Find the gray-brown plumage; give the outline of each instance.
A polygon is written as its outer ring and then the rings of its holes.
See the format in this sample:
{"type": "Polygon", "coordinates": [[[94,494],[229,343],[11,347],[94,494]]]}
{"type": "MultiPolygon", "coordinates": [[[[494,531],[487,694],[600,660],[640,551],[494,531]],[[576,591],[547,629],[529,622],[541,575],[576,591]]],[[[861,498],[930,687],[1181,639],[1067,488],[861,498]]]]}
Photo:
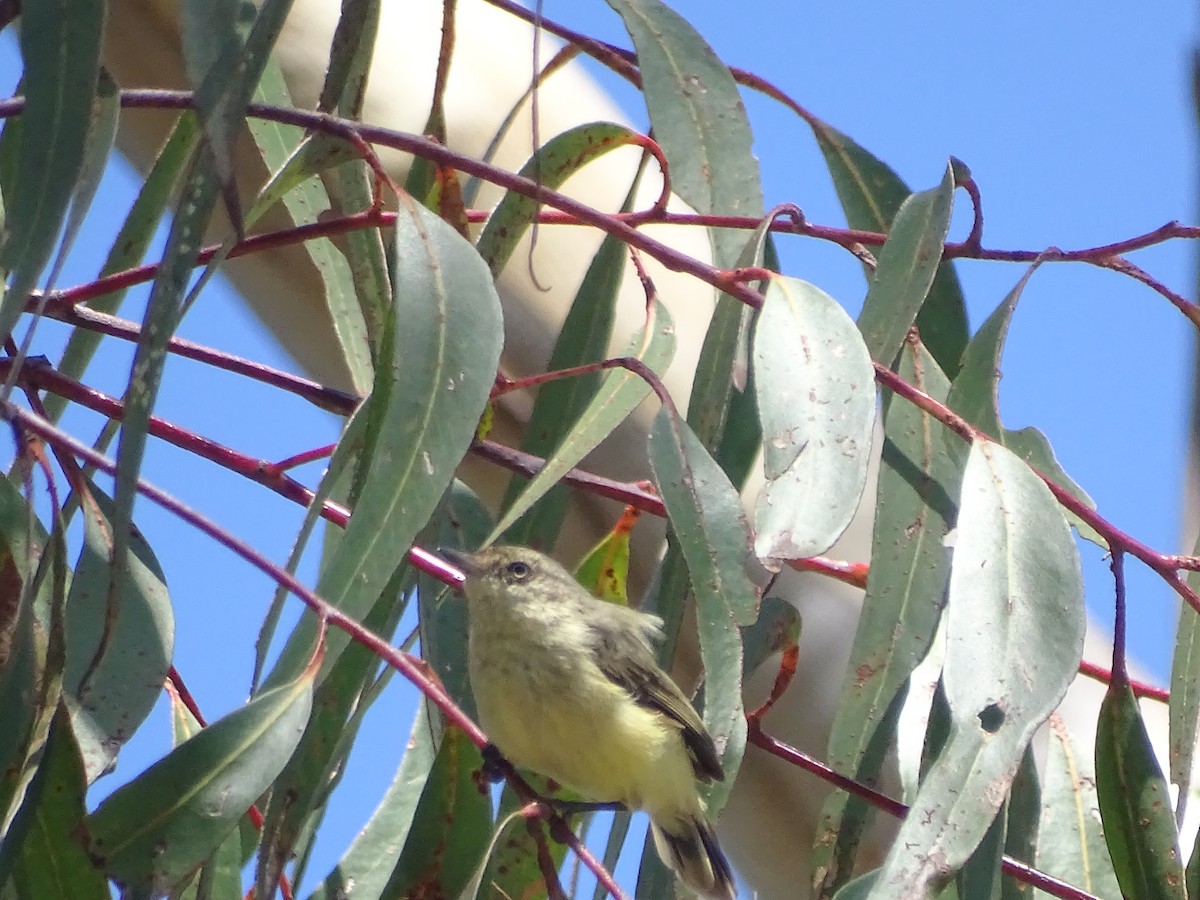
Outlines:
{"type": "Polygon", "coordinates": [[[617,802],[649,812],[655,844],[661,858],[691,889],[704,896],[729,900],[737,895],[732,876],[694,784],[724,778],[714,743],[688,699],[656,662],[651,642],[662,635],[660,618],[593,598],[563,567],[545,555],[524,547],[497,546],[472,554],[443,551],[467,576],[463,588],[469,604],[470,676],[482,726],[489,737],[512,763],[544,774],[592,799],[617,802]]]}

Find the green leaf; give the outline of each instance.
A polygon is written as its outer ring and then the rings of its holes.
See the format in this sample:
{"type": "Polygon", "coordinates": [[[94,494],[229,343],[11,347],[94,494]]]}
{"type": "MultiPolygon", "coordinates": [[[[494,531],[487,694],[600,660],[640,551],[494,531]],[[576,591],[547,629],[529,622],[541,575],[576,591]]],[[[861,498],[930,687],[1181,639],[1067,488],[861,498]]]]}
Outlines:
{"type": "Polygon", "coordinates": [[[1023,462],[999,445],[977,442],[971,448],[963,479],[946,614],[947,645],[943,679],[951,720],[947,743],[933,762],[883,866],[872,897],[931,897],[971,856],[1000,807],[1032,735],[1061,700],[1076,673],[1083,646],[1085,618],[1080,564],[1072,536],[1050,491],[1023,462]]]}
{"type": "MultiPolygon", "coordinates": [[[[196,155],[182,188],[161,264],[157,272],[144,317],[124,399],[124,413],[118,450],[113,516],[114,543],[113,590],[117,590],[125,569],[136,484],[141,467],[150,417],[156,401],[166,359],[167,343],[178,327],[185,310],[186,286],[215,204],[220,179],[205,162],[205,154],[196,155]]],[[[287,3],[282,0],[267,0],[260,9],[251,34],[237,60],[237,77],[222,85],[230,90],[228,104],[244,110],[281,26],[287,3]]],[[[205,94],[216,83],[206,81],[197,94],[205,94]]],[[[197,96],[196,103],[203,106],[207,99],[197,96]]]]}
{"type": "Polygon", "coordinates": [[[976,848],[959,872],[956,880],[959,896],[972,898],[972,900],[1001,900],[1002,879],[1001,866],[1006,834],[1006,806],[1002,806],[998,815],[993,819],[976,848]]]}
{"type": "Polygon", "coordinates": [[[750,676],[773,655],[799,640],[802,624],[799,612],[793,604],[779,597],[769,596],[761,601],[758,619],[752,624],[743,629],[742,636],[744,651],[744,676],[750,676]]]}
{"type": "MultiPolygon", "coordinates": [[[[962,365],[947,398],[947,404],[973,425],[991,436],[1043,474],[1050,478],[1086,506],[1094,509],[1095,503],[1063,470],[1045,436],[1035,428],[1029,427],[1019,430],[1005,429],[1001,423],[998,395],[1003,347],[1015,307],[1029,279],[1041,263],[1036,261],[1027,271],[972,338],[962,357],[962,365]]],[[[1081,536],[1107,550],[1107,544],[1097,532],[1072,513],[1067,513],[1069,520],[1081,536]]],[[[962,441],[957,435],[946,435],[950,452],[957,456],[962,454],[962,441]]]]}
{"type": "MultiPolygon", "coordinates": [[[[489,538],[489,543],[503,533],[572,468],[605,439],[649,395],[651,388],[643,379],[628,369],[618,368],[606,375],[591,401],[555,451],[504,514],[489,538]]],[[[666,307],[655,299],[646,325],[632,340],[629,350],[621,355],[636,357],[657,374],[662,375],[674,356],[675,344],[674,327],[666,307]]]]}
{"type": "Polygon", "coordinates": [[[321,883],[316,886],[309,896],[313,900],[343,896],[353,887],[353,896],[365,900],[380,898],[412,829],[417,806],[428,785],[437,752],[434,730],[430,726],[438,716],[429,704],[424,702],[419,705],[404,755],[395,776],[370,819],[354,840],[347,852],[321,883]]]}
{"type": "Polygon", "coordinates": [[[474,777],[483,763],[479,751],[458,728],[447,725],[433,766],[426,781],[398,862],[382,895],[388,897],[455,897],[468,884],[488,843],[492,826],[490,798],[478,789],[474,777]]]}
{"type": "Polygon", "coordinates": [[[112,501],[93,485],[89,485],[90,498],[83,499],[84,540],[66,605],[66,662],[64,687],[90,784],[114,763],[119,750],[150,713],[158,699],[172,660],[174,629],[173,613],[162,570],[151,548],[135,529],[129,538],[132,553],[120,594],[108,596],[113,545],[112,501]]]}
{"type": "MultiPolygon", "coordinates": [[[[1094,768],[1090,756],[1077,753],[1060,718],[1056,714],[1049,717],[1050,740],[1044,768],[1042,813],[1039,824],[1036,863],[1038,869],[1105,900],[1118,900],[1121,896],[1101,827],[1094,768]]],[[[1038,893],[1038,898],[1049,898],[1046,893],[1038,893]]]]}
{"type": "Polygon", "coordinates": [[[21,810],[7,832],[6,843],[22,834],[15,878],[19,896],[30,898],[71,898],[75,900],[106,900],[110,896],[106,879],[92,864],[78,838],[86,812],[86,780],[82,761],[65,708],[60,705],[55,715],[38,770],[28,789],[21,810]]]}
{"type": "MultiPolygon", "coordinates": [[[[606,235],[586,272],[565,319],[545,371],[561,370],[604,359],[611,338],[618,296],[629,250],[622,241],[611,235],[606,235]]],[[[559,380],[541,385],[522,437],[521,449],[546,459],[565,437],[597,392],[603,375],[598,373],[559,380]]],[[[537,547],[551,547],[562,526],[569,500],[567,488],[560,486],[551,490],[523,517],[506,531],[506,542],[537,547]]],[[[510,481],[502,508],[508,508],[529,480],[515,474],[510,481]]],[[[637,185],[636,179],[621,209],[630,210],[637,185]]]]}
{"type": "MultiPolygon", "coordinates": [[[[1010,796],[1002,811],[1006,825],[1002,853],[1010,858],[1032,865],[1035,859],[1039,837],[1039,818],[1042,811],[1042,793],[1036,758],[1032,747],[1027,747],[1011,789],[1010,796]]],[[[1026,884],[1010,876],[1000,881],[1001,896],[1006,900],[1027,900],[1031,891],[1026,884]]],[[[995,860],[995,874],[1000,875],[1001,859],[998,853],[995,860]]]]}
{"type": "MultiPolygon", "coordinates": [[[[394,310],[388,331],[387,352],[377,367],[364,455],[367,467],[351,520],[335,554],[322,571],[317,593],[350,616],[361,619],[374,604],[421,528],[428,522],[472,440],[495,377],[503,331],[499,301],[486,267],[470,245],[447,225],[410,200],[403,201],[398,215],[393,248],[394,310]]],[[[277,682],[296,672],[313,648],[316,630],[312,615],[303,617],[267,683],[277,682]]],[[[327,672],[348,640],[333,633],[323,669],[327,672]]]]}
{"type": "MultiPolygon", "coordinates": [[[[870,745],[877,740],[889,745],[895,741],[893,733],[879,734],[890,708],[930,649],[941,617],[951,564],[944,542],[954,522],[962,468],[943,448],[940,423],[914,405],[887,394],[884,403],[884,440],[878,483],[869,580],[828,742],[827,760],[836,770],[866,783],[875,783],[879,769],[864,767],[870,745]]],[[[855,824],[846,825],[847,797],[834,793],[825,806],[820,827],[825,838],[815,842],[814,869],[827,871],[826,888],[837,884],[850,870],[857,844],[844,836],[857,830],[855,824]]],[[[901,377],[936,400],[944,400],[950,384],[923,344],[904,343],[897,369],[901,377]]],[[[850,807],[860,814],[867,812],[861,803],[850,807]]]]}
{"type": "MultiPolygon", "coordinates": [[[[640,136],[623,126],[609,123],[597,122],[578,126],[556,136],[539,149],[520,171],[521,176],[536,180],[547,189],[556,189],[588,163],[616,148],[640,142],[640,136]]],[[[495,277],[499,276],[528,228],[536,218],[540,203],[536,199],[510,191],[504,197],[490,216],[476,246],[495,277]]]]}
{"type": "MultiPolygon", "coordinates": [[[[276,201],[281,201],[292,223],[299,225],[316,223],[332,204],[321,180],[312,177],[316,169],[289,168],[304,149],[313,146],[300,129],[253,117],[248,123],[266,168],[275,174],[263,189],[247,214],[245,227],[250,228],[276,201]],[[296,177],[281,177],[286,171],[296,177]]],[[[337,342],[337,351],[343,359],[355,391],[364,394],[369,391],[373,375],[373,363],[366,333],[366,326],[347,259],[328,237],[303,242],[302,246],[320,276],[324,300],[337,342]]],[[[293,105],[278,64],[272,61],[266,68],[255,93],[255,100],[283,107],[293,105]]]]}
{"type": "MultiPolygon", "coordinates": [[[[141,260],[155,235],[158,224],[176,189],[182,173],[194,150],[198,135],[198,125],[194,114],[186,113],[181,116],[167,141],[161,149],[150,172],[143,180],[136,199],[113,243],[100,273],[102,277],[130,268],[141,260]]],[[[103,336],[92,329],[77,328],[72,330],[66,346],[56,368],[69,378],[81,379],[103,336]]],[[[127,290],[119,290],[88,301],[88,307],[95,312],[116,313],[126,295],[127,290]]],[[[50,393],[44,400],[50,420],[56,421],[68,404],[65,398],[50,393]]]]}
{"type": "Polygon", "coordinates": [[[211,855],[278,774],[294,750],[310,713],[315,665],[295,680],[264,693],[188,740],[105,800],[88,820],[89,854],[115,882],[134,894],[161,893],[180,883],[190,872],[211,855]]]}
{"type": "Polygon", "coordinates": [[[853,321],[833,298],[807,282],[779,276],[771,281],[754,329],[753,350],[754,381],[763,433],[764,466],[767,482],[755,505],[755,551],[761,560],[774,562],[816,555],[830,548],[852,520],[865,487],[876,412],[874,372],[868,352],[853,321]]]}
{"type": "MultiPolygon", "coordinates": [[[[417,581],[420,616],[419,623],[422,656],[430,665],[455,703],[473,719],[477,718],[467,673],[468,623],[466,603],[439,580],[418,571],[417,581]]],[[[461,481],[456,480],[444,496],[435,515],[421,535],[419,542],[424,547],[444,547],[472,551],[481,546],[492,527],[491,515],[476,494],[461,481]]]]}
{"type": "Polygon", "coordinates": [[[657,415],[648,437],[648,453],[656,484],[687,565],[695,598],[705,683],[704,722],[722,754],[726,780],[710,793],[709,808],[713,816],[719,811],[740,765],[746,734],[741,696],[742,644],[736,625],[750,625],[758,616],[759,591],[746,574],[751,538],[736,490],[687,425],[665,406],[657,415]]]}
{"type": "Polygon", "coordinates": [[[195,105],[206,140],[205,146],[225,198],[230,218],[241,233],[243,225],[234,167],[237,142],[245,119],[246,107],[261,70],[247,64],[247,40],[255,19],[255,7],[239,0],[191,0],[180,7],[179,26],[185,69],[195,97],[195,105]]]}
{"type": "MultiPolygon", "coordinates": [[[[1197,741],[1200,736],[1200,616],[1186,604],[1182,604],[1180,611],[1171,669],[1169,705],[1169,763],[1170,781],[1178,787],[1177,821],[1185,821],[1186,808],[1195,786],[1194,781],[1197,741]]],[[[1186,575],[1187,584],[1194,589],[1200,586],[1200,572],[1189,571],[1186,575]]],[[[1200,554],[1200,536],[1198,538],[1192,554],[1200,554]]]]}
{"type": "Polygon", "coordinates": [[[1135,697],[1127,681],[1115,672],[1100,709],[1096,739],[1096,786],[1104,834],[1118,882],[1124,896],[1148,900],[1182,900],[1187,897],[1176,829],[1166,782],[1161,772],[1135,697]]]}
{"type": "Polygon", "coordinates": [[[119,88],[105,70],[101,69],[98,74],[96,91],[74,191],[55,262],[48,280],[53,284],[80,230],[105,171],[115,140],[120,109],[119,88]]]}
{"type": "MultiPolygon", "coordinates": [[[[887,233],[898,210],[910,194],[910,190],[893,170],[846,135],[818,120],[808,120],[823,154],[850,228],[887,233]]],[[[916,321],[923,341],[944,371],[953,380],[958,372],[960,359],[969,337],[965,302],[953,265],[947,261],[940,266],[916,321]]]]}
{"type": "MultiPolygon", "coordinates": [[[[758,163],[752,152],[753,138],[746,112],[732,75],[706,42],[683,17],[658,0],[606,0],[623,20],[637,53],[643,89],[654,136],[668,158],[672,190],[697,212],[758,217],[764,213],[758,163]]],[[[721,268],[730,268],[742,250],[744,239],[737,231],[715,230],[713,236],[715,264],[721,268]]]]}
{"type": "MultiPolygon", "coordinates": [[[[5,651],[0,656],[0,720],[6,724],[0,731],[0,822],[8,821],[20,798],[26,777],[26,761],[38,738],[34,731],[35,721],[48,710],[36,710],[34,703],[45,675],[47,642],[43,632],[49,621],[37,622],[32,581],[49,539],[18,489],[7,478],[0,478],[0,647],[5,651]]],[[[46,601],[44,594],[37,601],[46,601]]]]}
{"type": "Polygon", "coordinates": [[[19,158],[14,178],[15,196],[6,197],[3,242],[0,246],[0,267],[10,273],[10,282],[0,307],[0,339],[9,337],[41,272],[49,261],[80,174],[96,90],[105,10],[103,0],[50,0],[22,5],[20,40],[24,65],[23,88],[26,103],[21,118],[19,158]]]}
{"type": "MultiPolygon", "coordinates": [[[[702,444],[723,463],[719,451],[725,436],[735,391],[745,390],[748,364],[748,338],[753,309],[725,292],[718,299],[703,342],[693,381],[688,406],[688,423],[702,444]]],[[[738,268],[761,265],[765,246],[774,217],[770,214],[765,217],[746,242],[736,262],[738,268]]]]}
{"type": "MultiPolygon", "coordinates": [[[[259,839],[258,829],[252,825],[248,814],[242,817],[237,828],[229,834],[214,853],[205,861],[188,886],[172,895],[172,900],[238,900],[242,895],[242,869],[252,856],[259,839]]],[[[200,732],[202,727],[174,690],[169,687],[173,744],[178,746],[200,732]]]]}
{"type": "Polygon", "coordinates": [[[949,165],[939,187],[910,196],[903,202],[892,221],[887,240],[877,254],[877,265],[857,323],[874,361],[890,366],[924,303],[939,267],[952,213],[955,183],[953,169],[949,165]]]}
{"type": "MultiPolygon", "coordinates": [[[[282,772],[275,778],[258,845],[259,866],[256,875],[256,892],[264,896],[277,881],[284,865],[294,857],[300,858],[293,879],[300,883],[307,854],[298,849],[306,833],[321,816],[340,775],[345,769],[363,718],[378,693],[372,690],[379,665],[378,657],[366,648],[353,643],[341,653],[316,686],[312,714],[302,736],[282,772]]],[[[412,581],[409,566],[401,566],[362,622],[368,630],[390,640],[406,607],[412,581]]]]}

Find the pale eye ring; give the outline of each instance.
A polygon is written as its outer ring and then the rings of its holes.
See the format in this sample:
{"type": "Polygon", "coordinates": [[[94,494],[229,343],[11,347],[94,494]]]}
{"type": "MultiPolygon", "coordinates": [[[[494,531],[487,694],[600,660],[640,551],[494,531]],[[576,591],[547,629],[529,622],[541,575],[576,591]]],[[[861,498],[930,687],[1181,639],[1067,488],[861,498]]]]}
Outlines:
{"type": "Polygon", "coordinates": [[[523,581],[528,578],[532,571],[528,563],[519,560],[511,563],[506,567],[506,571],[513,580],[519,581],[523,581]]]}

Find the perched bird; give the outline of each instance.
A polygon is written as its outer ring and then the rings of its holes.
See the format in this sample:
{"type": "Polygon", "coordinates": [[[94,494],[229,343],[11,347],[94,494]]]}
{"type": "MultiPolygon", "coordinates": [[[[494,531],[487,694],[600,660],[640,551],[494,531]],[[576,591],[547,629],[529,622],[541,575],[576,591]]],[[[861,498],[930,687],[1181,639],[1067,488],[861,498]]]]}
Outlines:
{"type": "Polygon", "coordinates": [[[688,699],[655,660],[651,641],[662,636],[660,618],[594,598],[558,563],[537,551],[517,546],[495,546],[473,554],[444,550],[443,554],[463,571],[469,612],[469,673],[482,727],[501,752],[515,765],[533,770],[598,801],[616,801],[649,814],[652,834],[660,857],[688,887],[704,897],[731,900],[737,895],[732,874],[697,791],[696,781],[724,780],[714,743],[688,699]]]}

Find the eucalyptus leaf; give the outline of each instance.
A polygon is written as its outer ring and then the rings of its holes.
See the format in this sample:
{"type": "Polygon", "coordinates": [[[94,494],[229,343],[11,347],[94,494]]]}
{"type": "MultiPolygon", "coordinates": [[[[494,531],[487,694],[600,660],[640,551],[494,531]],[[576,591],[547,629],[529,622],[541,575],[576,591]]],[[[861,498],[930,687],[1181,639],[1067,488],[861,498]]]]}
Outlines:
{"type": "MultiPolygon", "coordinates": [[[[660,0],[606,0],[621,17],[637,51],[643,91],[655,138],[668,158],[672,190],[697,212],[760,217],[764,212],[758,163],[752,152],[753,137],[744,106],[731,73],[704,40],[686,20],[660,0]]],[[[737,232],[717,229],[713,233],[714,257],[719,268],[730,268],[741,253],[744,238],[737,232]]]]}
{"type": "Polygon", "coordinates": [[[784,560],[813,556],[830,548],[853,519],[866,484],[876,411],[874,372],[868,352],[853,321],[833,298],[809,283],[791,278],[772,278],[754,328],[753,349],[754,382],[762,428],[766,484],[755,503],[755,551],[761,560],[776,567],[784,560]]]}
{"type": "Polygon", "coordinates": [[[1083,647],[1085,618],[1080,564],[1072,536],[1051,492],[1023,462],[998,444],[973,443],[963,478],[949,589],[946,662],[942,673],[951,724],[947,742],[933,762],[881,870],[871,897],[932,897],[973,854],[1002,803],[1033,733],[1058,705],[1076,674],[1083,647]]]}

